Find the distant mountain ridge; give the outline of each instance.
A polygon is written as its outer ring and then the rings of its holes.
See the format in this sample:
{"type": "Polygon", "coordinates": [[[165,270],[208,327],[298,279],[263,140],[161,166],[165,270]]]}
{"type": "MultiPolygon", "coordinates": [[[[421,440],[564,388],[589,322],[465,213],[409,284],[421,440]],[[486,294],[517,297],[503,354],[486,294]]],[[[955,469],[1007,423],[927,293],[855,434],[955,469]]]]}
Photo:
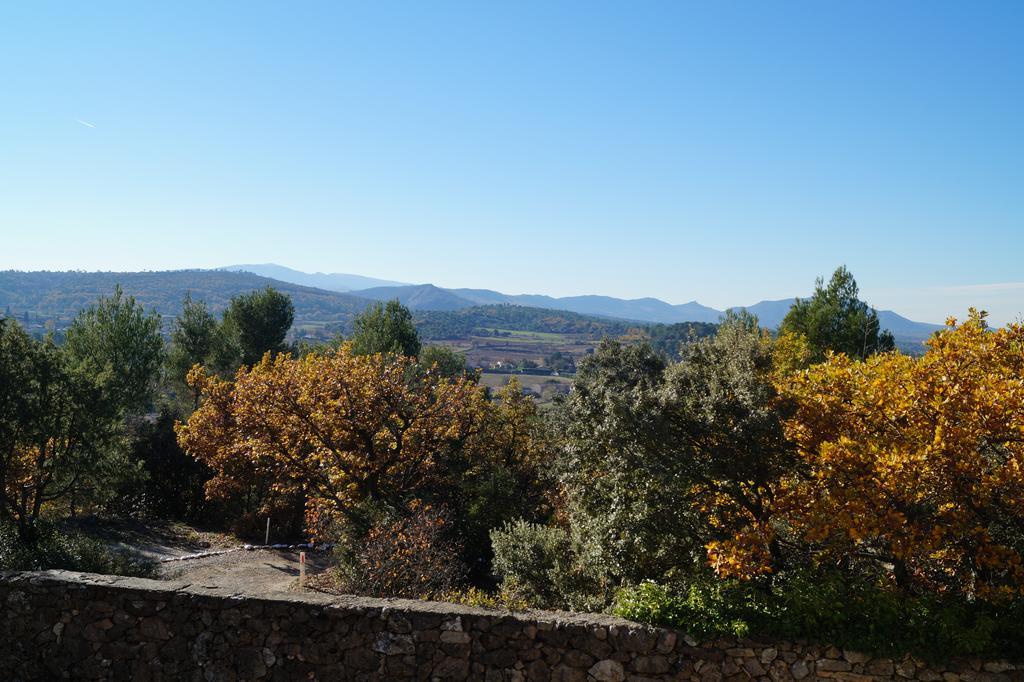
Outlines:
{"type": "MultiPolygon", "coordinates": [[[[509,295],[487,289],[448,289],[427,284],[381,287],[352,291],[352,295],[380,301],[396,299],[414,311],[452,311],[483,305],[508,304],[573,312],[585,315],[650,323],[671,324],[685,322],[717,322],[726,312],[700,304],[696,301],[673,305],[655,298],[625,299],[597,295],[562,297],[539,295],[509,295]]],[[[889,310],[878,310],[878,314],[881,327],[904,339],[923,340],[942,327],[938,325],[913,321],[889,310]]],[[[779,326],[796,298],[765,300],[750,306],[731,308],[735,310],[744,309],[757,316],[761,325],[773,329],[779,326]]]]}
{"type": "Polygon", "coordinates": [[[307,273],[283,266],[271,263],[265,264],[247,264],[227,266],[217,269],[234,272],[249,272],[260,276],[300,285],[338,292],[347,292],[375,287],[408,286],[405,283],[353,274],[341,273],[307,273]]]}

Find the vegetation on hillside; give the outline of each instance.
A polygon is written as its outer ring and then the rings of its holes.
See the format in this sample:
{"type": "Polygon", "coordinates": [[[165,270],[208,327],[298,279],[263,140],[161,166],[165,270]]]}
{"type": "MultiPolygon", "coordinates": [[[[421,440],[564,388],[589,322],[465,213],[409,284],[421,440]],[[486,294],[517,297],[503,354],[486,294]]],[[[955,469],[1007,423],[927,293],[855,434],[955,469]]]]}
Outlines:
{"type": "Polygon", "coordinates": [[[587,335],[597,337],[622,335],[639,325],[623,321],[598,318],[569,312],[502,304],[465,308],[454,311],[422,311],[414,314],[417,330],[424,340],[454,339],[474,335],[488,335],[503,330],[510,330],[587,335]]]}

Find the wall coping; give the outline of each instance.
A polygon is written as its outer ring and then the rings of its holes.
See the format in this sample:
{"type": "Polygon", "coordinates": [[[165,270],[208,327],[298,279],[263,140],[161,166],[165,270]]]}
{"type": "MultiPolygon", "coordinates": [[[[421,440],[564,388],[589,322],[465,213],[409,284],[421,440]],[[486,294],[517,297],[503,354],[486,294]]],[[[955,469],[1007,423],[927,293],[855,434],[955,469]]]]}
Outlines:
{"type": "Polygon", "coordinates": [[[398,598],[379,598],[354,595],[338,595],[310,592],[268,592],[228,591],[212,586],[206,586],[179,580],[163,580],[53,569],[40,571],[0,571],[0,584],[15,587],[22,583],[38,586],[58,584],[67,585],[110,587],[143,593],[151,598],[160,593],[172,594],[187,594],[205,597],[217,597],[233,600],[248,600],[270,603],[298,604],[349,611],[370,610],[394,610],[436,615],[508,618],[526,623],[543,623],[555,626],[598,627],[613,627],[654,632],[673,630],[627,620],[607,614],[536,610],[531,609],[518,611],[471,606],[456,603],[398,598]]]}

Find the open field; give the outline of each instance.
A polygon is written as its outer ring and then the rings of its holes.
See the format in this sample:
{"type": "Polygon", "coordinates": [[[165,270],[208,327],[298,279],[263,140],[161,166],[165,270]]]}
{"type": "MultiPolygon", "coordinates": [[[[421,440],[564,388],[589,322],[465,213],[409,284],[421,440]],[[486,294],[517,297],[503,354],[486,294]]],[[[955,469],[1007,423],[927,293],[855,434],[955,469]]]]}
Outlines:
{"type": "Polygon", "coordinates": [[[441,345],[446,345],[466,355],[469,366],[488,368],[500,362],[504,365],[517,366],[527,360],[534,362],[539,366],[545,366],[545,359],[557,351],[570,356],[576,362],[592,352],[599,341],[590,336],[535,332],[510,332],[508,336],[473,336],[435,342],[441,345]]]}
{"type": "Polygon", "coordinates": [[[541,404],[550,403],[556,396],[568,394],[571,388],[572,382],[571,378],[560,376],[541,376],[522,374],[515,374],[488,372],[481,373],[480,384],[486,386],[495,392],[507,385],[512,379],[516,379],[523,387],[536,397],[541,404]]]}

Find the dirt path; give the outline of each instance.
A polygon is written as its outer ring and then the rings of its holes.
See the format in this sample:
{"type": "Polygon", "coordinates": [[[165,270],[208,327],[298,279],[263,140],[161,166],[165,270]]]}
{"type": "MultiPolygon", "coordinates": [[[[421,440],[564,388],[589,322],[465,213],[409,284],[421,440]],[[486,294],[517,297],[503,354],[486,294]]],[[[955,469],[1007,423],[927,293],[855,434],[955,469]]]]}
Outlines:
{"type": "MultiPolygon", "coordinates": [[[[241,592],[252,594],[288,591],[298,589],[297,582],[300,570],[299,553],[295,551],[260,549],[256,550],[239,550],[216,556],[166,563],[161,565],[160,578],[184,581],[194,585],[221,590],[226,594],[241,592]]],[[[311,576],[328,568],[324,554],[307,552],[307,575],[311,576]]]]}
{"type": "MultiPolygon", "coordinates": [[[[158,579],[179,580],[192,584],[220,590],[227,594],[241,592],[257,594],[298,589],[297,580],[300,572],[298,551],[264,549],[244,550],[240,540],[228,534],[202,531],[181,523],[89,517],[68,522],[69,527],[103,542],[113,550],[137,557],[153,565],[158,579]],[[217,551],[215,556],[181,560],[176,558],[217,551]]],[[[329,555],[321,552],[308,551],[306,569],[310,577],[329,567],[329,555]]]]}

